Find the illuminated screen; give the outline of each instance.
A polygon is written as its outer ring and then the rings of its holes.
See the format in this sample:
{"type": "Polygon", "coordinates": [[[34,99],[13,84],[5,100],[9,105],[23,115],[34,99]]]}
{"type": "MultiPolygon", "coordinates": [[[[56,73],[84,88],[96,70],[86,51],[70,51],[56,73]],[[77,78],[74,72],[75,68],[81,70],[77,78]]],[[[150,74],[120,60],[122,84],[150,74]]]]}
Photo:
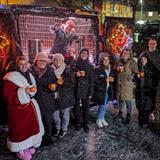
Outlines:
{"type": "MultiPolygon", "coordinates": [[[[73,50],[76,57],[78,54],[80,49],[84,47],[88,47],[90,54],[90,60],[93,60],[93,56],[96,52],[96,36],[93,27],[93,20],[90,18],[68,17],[63,18],[56,16],[46,16],[30,14],[20,14],[18,20],[18,27],[23,54],[27,55],[29,57],[30,61],[34,61],[35,55],[39,52],[43,52],[47,54],[51,54],[53,53],[55,48],[53,46],[57,45],[63,41],[62,37],[58,42],[56,38],[57,36],[55,30],[60,29],[64,29],[64,25],[66,24],[66,20],[70,19],[70,20],[74,21],[75,25],[74,29],[70,31],[71,34],[76,35],[76,38],[70,39],[67,43],[67,45],[65,41],[66,48],[65,49],[63,47],[64,45],[58,48],[64,49],[65,51],[66,52],[62,54],[66,54],[69,50],[73,50]]],[[[68,37],[71,35],[67,34],[67,35],[68,37]]],[[[60,51],[56,51],[54,52],[58,52],[60,51]]]]}

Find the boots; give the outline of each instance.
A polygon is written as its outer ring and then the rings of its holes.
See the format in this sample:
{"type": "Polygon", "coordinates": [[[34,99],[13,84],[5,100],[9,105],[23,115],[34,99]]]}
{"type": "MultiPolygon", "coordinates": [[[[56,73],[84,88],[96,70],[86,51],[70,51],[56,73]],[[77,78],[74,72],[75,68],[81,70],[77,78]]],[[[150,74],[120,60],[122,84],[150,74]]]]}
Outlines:
{"type": "Polygon", "coordinates": [[[122,119],[123,117],[123,112],[121,111],[119,111],[117,116],[115,117],[118,119],[122,119]]]}
{"type": "Polygon", "coordinates": [[[53,143],[52,138],[52,137],[48,135],[44,135],[42,141],[42,146],[48,146],[52,144],[53,143]]]}
{"type": "Polygon", "coordinates": [[[87,134],[89,132],[89,128],[88,124],[85,124],[84,126],[84,130],[87,134]]]}
{"type": "Polygon", "coordinates": [[[129,124],[131,119],[131,115],[132,114],[128,113],[127,114],[124,124],[129,124]]]}

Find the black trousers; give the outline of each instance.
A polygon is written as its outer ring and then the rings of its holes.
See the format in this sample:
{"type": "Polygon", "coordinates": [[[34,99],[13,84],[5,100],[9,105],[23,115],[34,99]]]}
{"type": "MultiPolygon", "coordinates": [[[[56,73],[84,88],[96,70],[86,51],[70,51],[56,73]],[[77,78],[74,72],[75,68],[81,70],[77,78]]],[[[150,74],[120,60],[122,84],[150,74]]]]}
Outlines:
{"type": "Polygon", "coordinates": [[[156,99],[157,93],[157,89],[154,89],[152,92],[150,98],[151,96],[152,102],[151,101],[152,104],[150,112],[152,113],[155,109],[156,107],[156,99]]]}
{"type": "Polygon", "coordinates": [[[155,108],[156,102],[156,94],[152,92],[139,92],[139,95],[137,92],[136,101],[136,105],[138,109],[139,113],[139,118],[138,116],[139,123],[140,125],[149,124],[149,117],[150,113],[152,113],[155,108]]]}
{"type": "Polygon", "coordinates": [[[84,125],[88,125],[89,117],[89,99],[87,98],[80,98],[76,99],[76,105],[74,107],[75,121],[75,125],[81,125],[81,121],[83,124],[84,125]],[[82,107],[81,105],[82,103],[82,107]]]}
{"type": "Polygon", "coordinates": [[[44,125],[45,133],[46,136],[52,136],[53,127],[51,126],[53,126],[52,121],[52,114],[50,113],[43,113],[41,112],[43,124],[44,125]]]}

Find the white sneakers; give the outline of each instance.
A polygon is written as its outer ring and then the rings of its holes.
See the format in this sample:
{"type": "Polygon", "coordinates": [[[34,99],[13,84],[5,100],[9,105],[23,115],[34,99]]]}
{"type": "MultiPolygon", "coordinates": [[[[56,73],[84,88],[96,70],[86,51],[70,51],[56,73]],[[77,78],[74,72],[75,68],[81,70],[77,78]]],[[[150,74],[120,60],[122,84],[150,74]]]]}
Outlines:
{"type": "Polygon", "coordinates": [[[107,127],[108,126],[108,122],[105,121],[105,119],[97,119],[96,122],[99,128],[107,127]]]}
{"type": "Polygon", "coordinates": [[[102,120],[101,119],[97,119],[96,122],[99,128],[102,128],[103,127],[102,120]]]}
{"type": "Polygon", "coordinates": [[[105,119],[102,119],[102,123],[104,127],[107,127],[108,126],[108,122],[105,121],[105,119]]]}

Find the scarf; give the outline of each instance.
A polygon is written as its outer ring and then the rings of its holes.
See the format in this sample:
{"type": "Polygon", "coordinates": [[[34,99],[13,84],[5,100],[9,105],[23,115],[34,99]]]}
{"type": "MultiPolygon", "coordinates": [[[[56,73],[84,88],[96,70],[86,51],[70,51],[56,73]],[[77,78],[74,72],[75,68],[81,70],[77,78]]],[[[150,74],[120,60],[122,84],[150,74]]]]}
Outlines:
{"type": "Polygon", "coordinates": [[[57,68],[54,66],[53,66],[56,77],[57,78],[61,77],[61,76],[64,71],[66,67],[65,63],[64,63],[58,68],[57,68]]]}
{"type": "MultiPolygon", "coordinates": [[[[110,64],[105,70],[105,72],[107,76],[107,79],[109,77],[111,68],[110,69],[110,64]]],[[[108,90],[109,84],[109,80],[107,80],[107,83],[106,90],[108,90]]]]}

